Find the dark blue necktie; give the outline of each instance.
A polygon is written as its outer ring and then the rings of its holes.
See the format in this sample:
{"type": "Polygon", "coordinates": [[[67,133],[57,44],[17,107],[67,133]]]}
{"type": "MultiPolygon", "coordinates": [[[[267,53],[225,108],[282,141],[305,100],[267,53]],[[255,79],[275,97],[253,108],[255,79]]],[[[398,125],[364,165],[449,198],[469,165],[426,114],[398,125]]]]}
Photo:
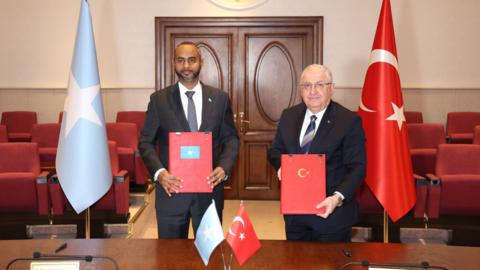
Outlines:
{"type": "Polygon", "coordinates": [[[198,129],[196,113],[196,110],[193,98],[192,97],[195,93],[195,91],[186,91],[185,94],[186,94],[188,98],[187,111],[187,119],[190,129],[191,132],[196,132],[198,129]]]}
{"type": "Polygon", "coordinates": [[[311,120],[305,132],[305,134],[300,145],[301,148],[303,153],[308,153],[310,146],[315,134],[315,122],[317,118],[315,115],[311,115],[311,120]]]}

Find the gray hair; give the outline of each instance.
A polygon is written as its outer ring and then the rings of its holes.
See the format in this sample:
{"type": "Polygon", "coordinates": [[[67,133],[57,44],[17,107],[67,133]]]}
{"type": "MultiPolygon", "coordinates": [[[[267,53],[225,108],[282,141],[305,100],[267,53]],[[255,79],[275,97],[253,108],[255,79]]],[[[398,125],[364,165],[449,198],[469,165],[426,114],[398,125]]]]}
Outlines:
{"type": "Polygon", "coordinates": [[[307,71],[316,70],[325,72],[327,76],[330,81],[333,81],[333,78],[332,73],[328,67],[318,64],[312,64],[308,66],[303,70],[303,71],[300,78],[300,82],[302,82],[304,77],[304,75],[307,71]]]}

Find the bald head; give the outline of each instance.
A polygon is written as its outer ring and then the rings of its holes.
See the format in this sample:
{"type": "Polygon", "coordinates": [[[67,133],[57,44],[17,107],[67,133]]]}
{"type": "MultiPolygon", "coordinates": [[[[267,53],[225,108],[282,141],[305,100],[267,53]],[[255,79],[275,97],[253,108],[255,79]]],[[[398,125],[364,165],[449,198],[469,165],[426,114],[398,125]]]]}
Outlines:
{"type": "Polygon", "coordinates": [[[192,42],[188,41],[184,41],[186,42],[182,42],[175,47],[174,54],[176,56],[179,50],[183,50],[185,49],[191,51],[192,51],[197,55],[200,60],[201,58],[201,54],[200,50],[196,44],[192,42]]]}

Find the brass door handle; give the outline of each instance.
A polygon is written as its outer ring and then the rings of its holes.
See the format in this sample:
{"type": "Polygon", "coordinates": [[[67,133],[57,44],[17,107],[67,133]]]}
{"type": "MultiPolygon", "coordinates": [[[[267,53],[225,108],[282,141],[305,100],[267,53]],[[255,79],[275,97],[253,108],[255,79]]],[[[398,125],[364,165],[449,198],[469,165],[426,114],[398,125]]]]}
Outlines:
{"type": "Polygon", "coordinates": [[[245,120],[244,117],[245,117],[245,113],[243,112],[239,112],[240,124],[241,122],[240,128],[240,132],[245,132],[245,128],[244,126],[245,122],[246,124],[250,124],[250,121],[249,120],[245,120]]]}
{"type": "Polygon", "coordinates": [[[240,122],[241,123],[250,123],[250,121],[248,120],[244,120],[245,114],[244,112],[239,112],[240,122]]]}

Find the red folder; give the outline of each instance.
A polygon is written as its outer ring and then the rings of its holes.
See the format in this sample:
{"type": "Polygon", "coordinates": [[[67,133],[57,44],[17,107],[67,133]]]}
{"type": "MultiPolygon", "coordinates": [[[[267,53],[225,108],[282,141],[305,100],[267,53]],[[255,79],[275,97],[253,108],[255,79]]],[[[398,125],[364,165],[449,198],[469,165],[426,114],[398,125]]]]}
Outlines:
{"type": "Polygon", "coordinates": [[[301,154],[297,155],[282,155],[281,160],[281,214],[316,214],[322,212],[322,209],[315,209],[316,205],[326,198],[326,182],[325,159],[325,155],[315,154],[301,154]]]}
{"type": "Polygon", "coordinates": [[[212,192],[212,188],[207,183],[208,179],[207,178],[212,171],[212,134],[209,132],[169,132],[169,173],[175,175],[184,181],[182,184],[183,188],[178,191],[182,193],[197,192],[212,192]]]}

